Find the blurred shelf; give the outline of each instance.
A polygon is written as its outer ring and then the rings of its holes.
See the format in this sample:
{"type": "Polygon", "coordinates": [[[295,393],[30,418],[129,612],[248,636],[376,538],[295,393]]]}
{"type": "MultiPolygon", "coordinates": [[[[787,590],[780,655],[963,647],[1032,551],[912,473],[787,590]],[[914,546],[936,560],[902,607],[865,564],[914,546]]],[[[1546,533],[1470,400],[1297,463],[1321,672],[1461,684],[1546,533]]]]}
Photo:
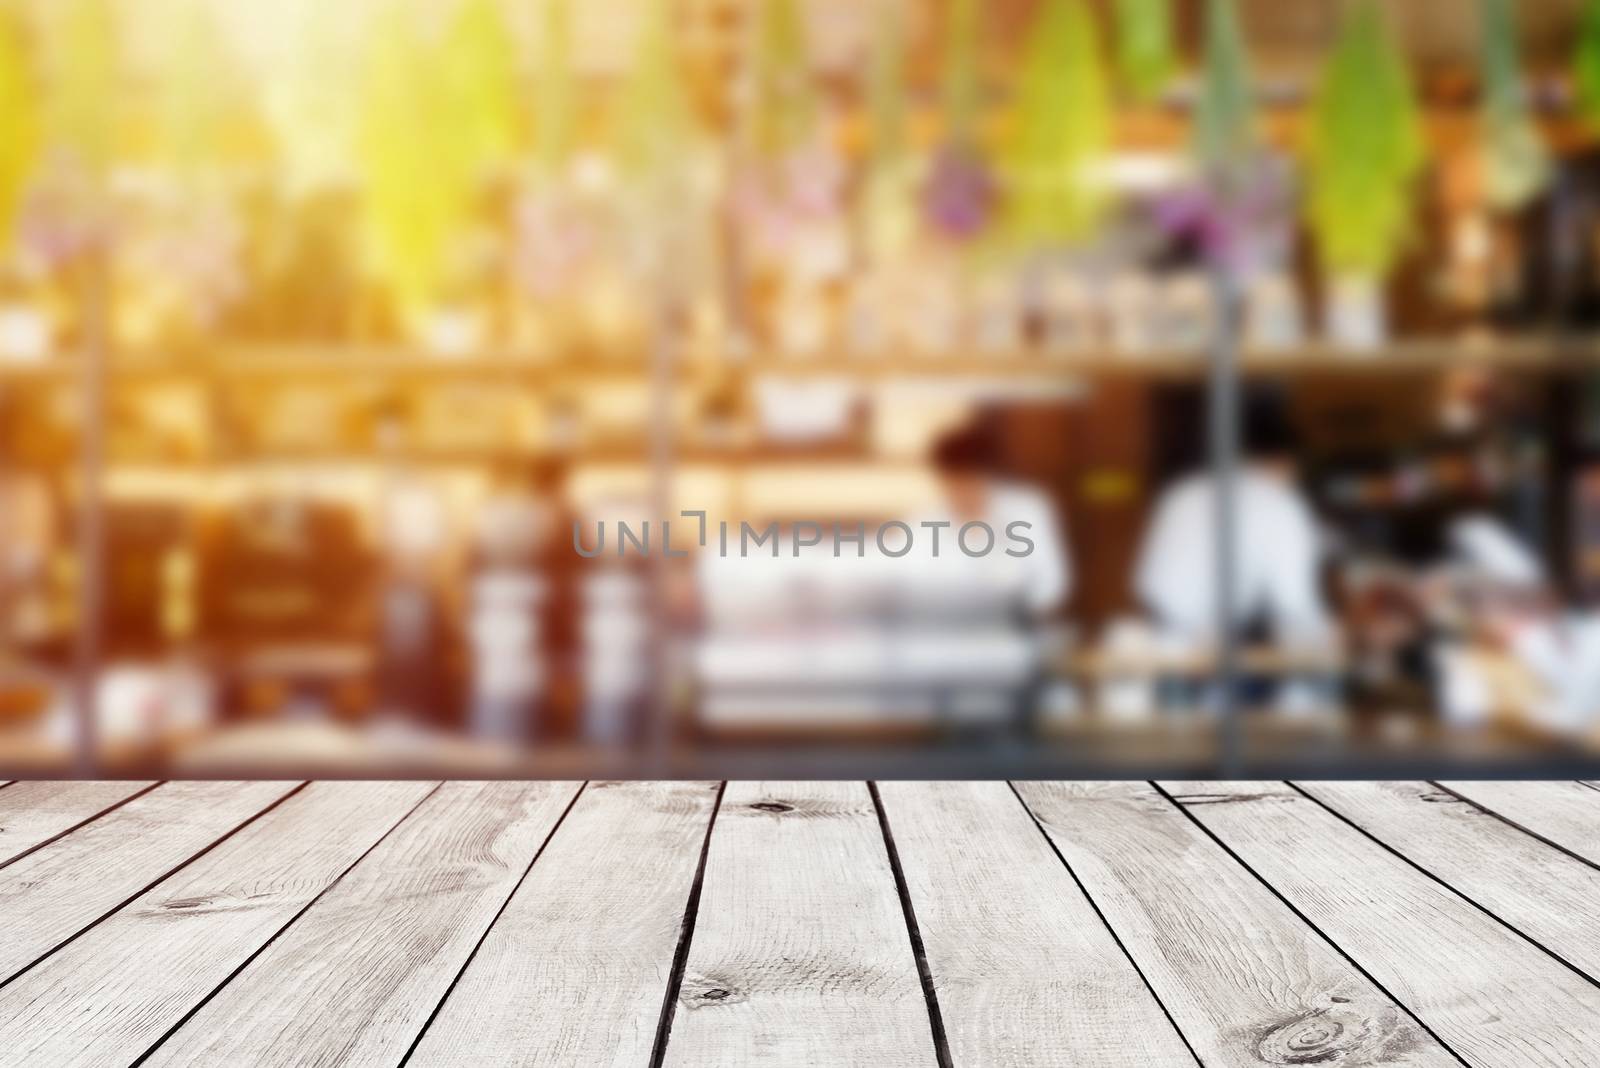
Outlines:
{"type": "MultiPolygon", "coordinates": [[[[466,357],[426,355],[414,349],[332,345],[227,347],[213,354],[176,359],[126,358],[111,364],[112,379],[133,382],[171,379],[223,382],[342,377],[402,382],[408,380],[512,381],[527,384],[647,379],[651,368],[645,360],[620,355],[602,358],[538,357],[504,350],[466,357]]],[[[834,376],[867,380],[897,379],[1006,378],[1058,380],[1075,376],[1126,375],[1160,377],[1201,375],[1208,367],[1203,350],[1112,353],[1105,350],[1059,351],[1037,350],[952,354],[902,352],[826,354],[765,353],[749,358],[694,358],[681,361],[675,371],[680,378],[739,376],[805,377],[834,376]]],[[[1518,336],[1513,337],[1406,339],[1367,352],[1314,344],[1289,349],[1247,351],[1238,363],[1249,374],[1349,373],[1358,374],[1441,370],[1461,366],[1535,370],[1600,367],[1600,337],[1518,336]]],[[[55,382],[80,376],[81,364],[71,357],[38,362],[0,362],[0,383],[55,382]]]]}
{"type": "MultiPolygon", "coordinates": [[[[1215,674],[1218,666],[1214,655],[1207,653],[1171,652],[1123,653],[1100,650],[1073,650],[1064,655],[1056,667],[1066,677],[1099,678],[1142,678],[1160,676],[1202,678],[1215,674]]],[[[1236,665],[1242,673],[1264,676],[1333,675],[1342,672],[1348,666],[1345,658],[1335,649],[1284,649],[1263,646],[1240,649],[1236,665]]]]}

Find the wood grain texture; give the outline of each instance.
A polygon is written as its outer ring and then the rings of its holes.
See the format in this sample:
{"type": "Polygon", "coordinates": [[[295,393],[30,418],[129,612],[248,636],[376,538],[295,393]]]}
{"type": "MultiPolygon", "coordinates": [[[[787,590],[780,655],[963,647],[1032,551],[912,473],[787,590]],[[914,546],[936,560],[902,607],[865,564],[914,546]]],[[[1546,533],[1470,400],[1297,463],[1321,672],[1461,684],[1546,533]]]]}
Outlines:
{"type": "Polygon", "coordinates": [[[1175,783],[1167,787],[1198,819],[1467,1061],[1480,1068],[1592,1065],[1600,1040],[1600,990],[1447,888],[1413,868],[1317,804],[1282,783],[1175,783]]]}
{"type": "Polygon", "coordinates": [[[0,790],[0,866],[98,816],[153,784],[149,782],[73,782],[39,781],[14,783],[0,790]]]}
{"type": "Polygon", "coordinates": [[[1592,978],[1600,977],[1600,926],[1594,922],[1600,902],[1600,871],[1546,844],[1449,793],[1424,782],[1304,782],[1300,788],[1592,978]]]}
{"type": "Polygon", "coordinates": [[[178,873],[103,921],[0,991],[0,1066],[108,1064],[128,1060],[151,1047],[412,809],[435,785],[429,783],[313,783],[178,873]]]}
{"type": "Polygon", "coordinates": [[[1331,1063],[1354,1068],[1381,1065],[1453,1067],[1457,1060],[1152,787],[1142,783],[1017,783],[1018,790],[1117,933],[1206,1067],[1331,1063]]]}
{"type": "Polygon", "coordinates": [[[695,930],[665,1058],[666,1065],[870,1065],[880,1068],[936,1063],[930,1021],[898,895],[871,796],[862,782],[780,783],[730,783],[725,794],[709,850],[695,930]]]}
{"type": "Polygon", "coordinates": [[[579,789],[572,783],[449,783],[445,784],[152,1054],[148,1065],[395,1065],[399,1062],[579,789]]]}
{"type": "Polygon", "coordinates": [[[289,782],[177,782],[164,784],[0,870],[0,949],[0,981],[6,980],[168,874],[299,786],[289,782]]]}
{"type": "Polygon", "coordinates": [[[647,1065],[684,915],[718,790],[716,783],[599,783],[589,785],[482,945],[409,1061],[412,1066],[478,1064],[513,1065],[647,1065]]]}
{"type": "Polygon", "coordinates": [[[884,783],[878,787],[922,938],[954,1064],[1017,1066],[1094,1065],[1104,1067],[1195,1064],[1177,1031],[1025,809],[1005,783],[884,783]]]}
{"type": "Polygon", "coordinates": [[[1596,864],[1600,864],[1600,791],[1578,782],[1482,781],[1450,781],[1439,783],[1442,787],[1596,864]]]}

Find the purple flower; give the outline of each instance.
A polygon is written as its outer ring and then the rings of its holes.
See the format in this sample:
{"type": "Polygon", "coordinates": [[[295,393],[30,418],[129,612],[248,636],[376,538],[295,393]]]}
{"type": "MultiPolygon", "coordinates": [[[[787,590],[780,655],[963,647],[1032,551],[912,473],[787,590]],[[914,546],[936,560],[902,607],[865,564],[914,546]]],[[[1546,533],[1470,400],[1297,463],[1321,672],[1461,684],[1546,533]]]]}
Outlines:
{"type": "Polygon", "coordinates": [[[1151,210],[1156,226],[1173,240],[1192,245],[1209,265],[1245,278],[1283,263],[1288,257],[1293,237],[1294,209],[1294,183],[1290,165],[1283,157],[1261,154],[1223,175],[1209,176],[1157,198],[1151,210]]]}
{"type": "Polygon", "coordinates": [[[539,297],[548,297],[559,293],[593,258],[598,242],[593,223],[575,198],[555,187],[525,191],[518,197],[513,208],[512,271],[526,292],[539,297]]]}
{"type": "Polygon", "coordinates": [[[782,258],[809,228],[826,225],[841,217],[845,168],[837,153],[824,146],[814,145],[797,148],[775,159],[756,161],[741,174],[735,185],[735,210],[759,255],[782,258]]]}
{"type": "Polygon", "coordinates": [[[963,241],[973,238],[988,224],[993,215],[997,200],[997,187],[991,171],[977,152],[958,144],[950,144],[941,149],[935,157],[923,191],[923,209],[929,224],[936,232],[953,239],[963,241]]]}

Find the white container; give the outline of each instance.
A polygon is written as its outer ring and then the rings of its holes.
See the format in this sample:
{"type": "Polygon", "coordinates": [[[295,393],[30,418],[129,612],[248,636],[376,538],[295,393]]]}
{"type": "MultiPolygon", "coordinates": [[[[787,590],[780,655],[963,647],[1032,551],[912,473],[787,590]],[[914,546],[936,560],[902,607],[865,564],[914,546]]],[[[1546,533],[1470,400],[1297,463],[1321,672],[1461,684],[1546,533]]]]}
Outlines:
{"type": "Polygon", "coordinates": [[[1324,312],[1324,331],[1330,346],[1361,353],[1374,353],[1388,341],[1388,325],[1382,285],[1378,279],[1366,276],[1343,276],[1332,280],[1327,291],[1324,312]]]}

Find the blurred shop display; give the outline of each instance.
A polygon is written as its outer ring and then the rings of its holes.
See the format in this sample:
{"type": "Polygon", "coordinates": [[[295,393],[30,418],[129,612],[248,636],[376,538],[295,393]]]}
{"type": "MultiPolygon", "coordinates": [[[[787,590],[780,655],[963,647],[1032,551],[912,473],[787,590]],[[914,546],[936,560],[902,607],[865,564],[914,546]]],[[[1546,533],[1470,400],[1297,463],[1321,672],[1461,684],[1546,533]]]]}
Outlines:
{"type": "Polygon", "coordinates": [[[1591,0],[616,0],[281,0],[3,0],[0,9],[0,770],[403,768],[713,772],[726,755],[884,753],[898,772],[1217,770],[1225,759],[1379,768],[1384,759],[1473,764],[1588,759],[1600,722],[1600,4],[1591,0]],[[884,552],[883,530],[956,530],[1027,522],[1033,553],[884,552]],[[578,550],[600,528],[694,530],[682,554],[578,550]],[[783,552],[723,553],[721,525],[776,530],[783,552]],[[1237,550],[1230,588],[1217,568],[1222,501],[1237,550]],[[1214,464],[1210,446],[1238,438],[1238,469],[1214,464]],[[814,525],[830,539],[788,551],[814,525]]]}

